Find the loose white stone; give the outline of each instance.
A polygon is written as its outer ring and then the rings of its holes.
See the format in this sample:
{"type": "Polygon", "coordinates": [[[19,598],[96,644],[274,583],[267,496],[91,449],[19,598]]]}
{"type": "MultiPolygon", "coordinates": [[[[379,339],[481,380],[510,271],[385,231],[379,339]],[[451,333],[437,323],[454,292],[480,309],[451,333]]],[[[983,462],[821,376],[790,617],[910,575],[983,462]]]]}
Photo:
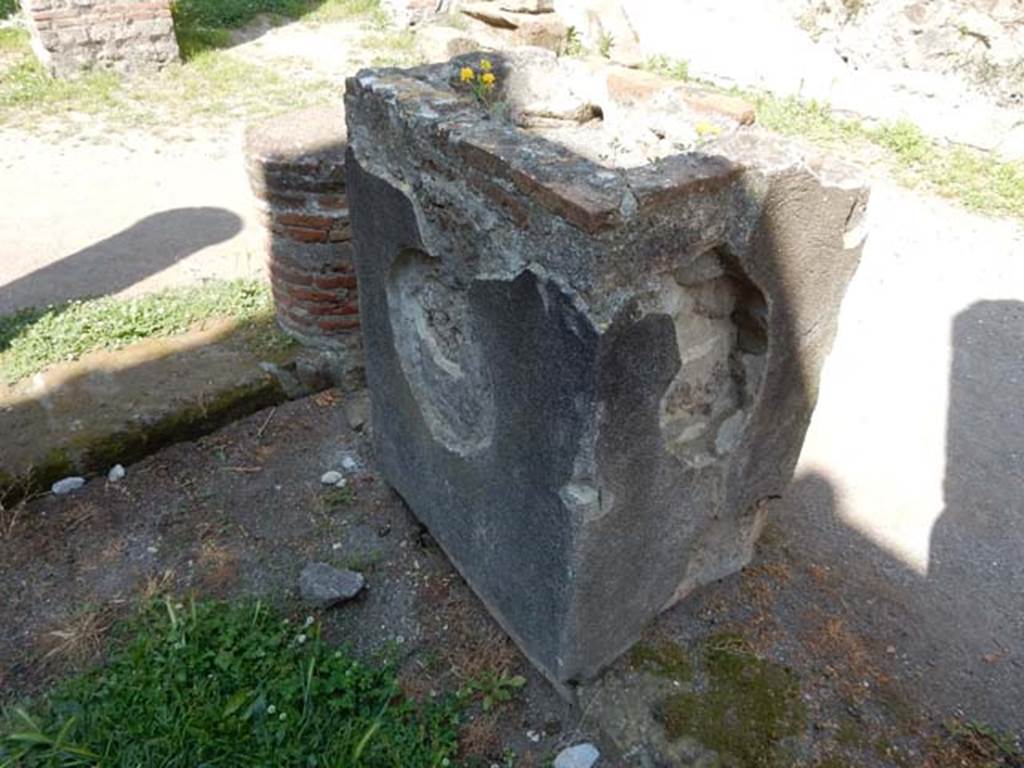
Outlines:
{"type": "Polygon", "coordinates": [[[600,753],[594,745],[589,743],[584,743],[562,750],[557,756],[554,763],[554,768],[592,768],[600,757],[600,753]]]}
{"type": "Polygon", "coordinates": [[[64,478],[54,483],[51,487],[52,493],[56,495],[65,495],[73,492],[84,486],[86,482],[85,478],[76,476],[64,478]]]}
{"type": "Polygon", "coordinates": [[[120,464],[116,464],[108,471],[108,481],[114,483],[118,482],[126,476],[126,469],[120,464]]]}
{"type": "Polygon", "coordinates": [[[320,480],[323,485],[336,485],[343,479],[343,475],[340,472],[333,470],[326,472],[322,475],[320,480]]]}

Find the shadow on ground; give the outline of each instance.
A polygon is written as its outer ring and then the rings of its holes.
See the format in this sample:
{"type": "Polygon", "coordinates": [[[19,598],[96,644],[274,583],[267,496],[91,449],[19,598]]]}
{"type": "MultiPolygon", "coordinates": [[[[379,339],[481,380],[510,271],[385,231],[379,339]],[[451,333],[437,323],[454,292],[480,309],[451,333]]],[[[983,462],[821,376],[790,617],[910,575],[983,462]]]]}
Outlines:
{"type": "Polygon", "coordinates": [[[880,647],[894,647],[896,657],[911,656],[909,683],[947,714],[961,709],[989,722],[1024,733],[1024,713],[1015,702],[1024,701],[1024,524],[1024,306],[1020,301],[980,301],[957,315],[951,333],[952,353],[946,435],[945,508],[931,531],[927,573],[922,577],[844,523],[841,507],[828,480],[817,473],[799,478],[787,495],[788,504],[775,521],[779,536],[791,542],[793,549],[828,566],[853,601],[850,606],[896,631],[880,647]]]}
{"type": "Polygon", "coordinates": [[[23,307],[44,306],[73,299],[115,294],[173,265],[204,248],[230,239],[241,231],[244,222],[234,213],[222,208],[198,207],[173,209],[147,216],[126,229],[35,271],[0,286],[0,305],[23,307]]]}

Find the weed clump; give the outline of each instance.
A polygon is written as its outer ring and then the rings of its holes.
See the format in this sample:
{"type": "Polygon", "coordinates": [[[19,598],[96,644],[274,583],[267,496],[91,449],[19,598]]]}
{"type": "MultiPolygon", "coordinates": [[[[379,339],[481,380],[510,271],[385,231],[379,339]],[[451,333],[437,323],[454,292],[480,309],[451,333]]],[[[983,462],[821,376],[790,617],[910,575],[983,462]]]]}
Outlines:
{"type": "Polygon", "coordinates": [[[454,697],[416,702],[402,696],[392,666],[361,663],[344,651],[330,649],[321,642],[317,624],[311,619],[295,625],[258,603],[195,603],[178,606],[168,600],[153,603],[128,627],[128,639],[103,668],[57,686],[36,709],[11,709],[0,722],[0,764],[25,766],[76,765],[131,766],[147,765],[446,766],[457,752],[458,704],[454,697]]]}

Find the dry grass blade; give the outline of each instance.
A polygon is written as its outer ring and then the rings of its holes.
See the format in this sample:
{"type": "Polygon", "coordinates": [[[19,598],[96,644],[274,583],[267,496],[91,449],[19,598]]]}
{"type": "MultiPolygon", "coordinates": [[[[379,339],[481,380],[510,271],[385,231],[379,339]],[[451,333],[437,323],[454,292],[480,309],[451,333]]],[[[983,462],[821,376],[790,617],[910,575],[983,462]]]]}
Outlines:
{"type": "Polygon", "coordinates": [[[86,610],[70,618],[64,626],[46,633],[46,637],[51,646],[42,656],[42,662],[61,662],[79,664],[93,658],[100,652],[107,634],[114,621],[114,611],[109,605],[93,610],[86,610]]]}

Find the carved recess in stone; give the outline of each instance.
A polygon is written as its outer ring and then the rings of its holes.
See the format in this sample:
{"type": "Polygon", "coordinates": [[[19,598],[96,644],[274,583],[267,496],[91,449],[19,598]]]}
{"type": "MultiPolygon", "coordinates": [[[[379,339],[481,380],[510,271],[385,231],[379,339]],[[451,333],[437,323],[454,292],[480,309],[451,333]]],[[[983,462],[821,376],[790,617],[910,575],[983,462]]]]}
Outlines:
{"type": "Polygon", "coordinates": [[[738,261],[723,244],[699,251],[697,256],[684,260],[672,274],[663,275],[660,288],[653,301],[656,310],[669,315],[674,321],[680,368],[661,401],[661,425],[667,448],[688,465],[699,469],[730,453],[740,439],[762,380],[767,341],[767,307],[763,294],[743,272],[738,261]]]}
{"type": "Polygon", "coordinates": [[[493,431],[494,411],[491,389],[481,368],[481,356],[467,308],[466,291],[446,281],[441,271],[441,263],[420,249],[406,248],[395,259],[387,284],[387,298],[393,337],[402,370],[432,434],[453,452],[466,455],[478,452],[489,443],[493,431]]]}

